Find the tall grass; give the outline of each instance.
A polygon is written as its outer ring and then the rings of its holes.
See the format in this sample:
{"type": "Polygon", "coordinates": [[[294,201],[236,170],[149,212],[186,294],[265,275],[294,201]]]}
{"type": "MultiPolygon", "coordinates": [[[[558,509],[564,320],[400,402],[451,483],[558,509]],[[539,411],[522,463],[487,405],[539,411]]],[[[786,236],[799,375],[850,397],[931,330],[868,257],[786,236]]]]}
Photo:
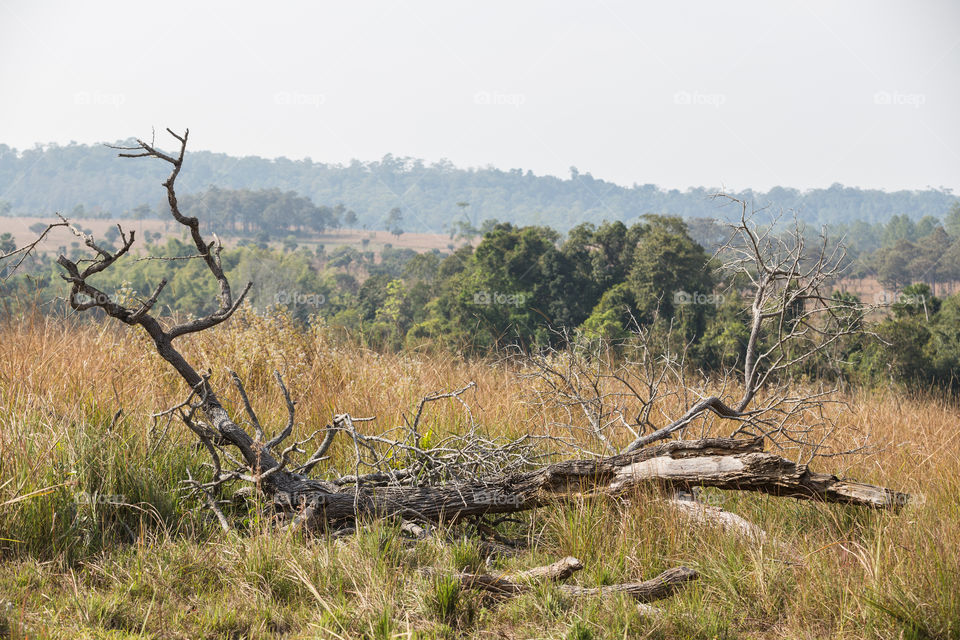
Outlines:
{"type": "MultiPolygon", "coordinates": [[[[716,529],[692,527],[642,491],[622,502],[588,500],[523,514],[511,532],[531,540],[530,551],[497,561],[497,570],[522,569],[572,553],[587,565],[573,580],[588,587],[645,578],[683,563],[700,571],[702,579],[663,604],[667,617],[651,620],[625,598],[567,599],[551,584],[509,601],[492,600],[423,574],[420,568],[483,569],[476,541],[402,543],[394,522],[371,523],[347,539],[307,539],[278,532],[266,519],[238,504],[230,514],[239,529],[223,535],[204,510],[178,493],[186,472],[201,473],[205,457],[177,424],[154,423],[149,415],[183,399],[184,387],[140,334],[109,324],[77,324],[35,315],[6,321],[0,328],[0,637],[266,637],[548,637],[552,638],[693,637],[901,638],[960,637],[960,435],[957,405],[948,397],[883,390],[851,392],[850,407],[837,415],[851,433],[869,430],[874,449],[867,457],[819,460],[818,468],[922,495],[922,499],[897,514],[718,491],[710,499],[760,525],[770,534],[770,543],[755,544],[716,529]]],[[[478,421],[493,435],[517,435],[549,417],[524,401],[523,391],[507,366],[425,353],[378,354],[329,339],[324,330],[300,331],[284,317],[264,318],[244,311],[228,325],[180,343],[188,358],[200,368],[211,368],[215,385],[235,404],[225,367],[238,371],[268,428],[281,429],[286,414],[271,372],[279,368],[298,402],[298,432],[304,435],[327,424],[335,411],[379,417],[367,429],[394,427],[424,394],[475,381],[478,388],[467,398],[478,421]]],[[[437,433],[464,428],[465,416],[457,402],[430,404],[425,425],[437,433]]],[[[350,452],[338,441],[328,464],[343,467],[350,452]]]]}

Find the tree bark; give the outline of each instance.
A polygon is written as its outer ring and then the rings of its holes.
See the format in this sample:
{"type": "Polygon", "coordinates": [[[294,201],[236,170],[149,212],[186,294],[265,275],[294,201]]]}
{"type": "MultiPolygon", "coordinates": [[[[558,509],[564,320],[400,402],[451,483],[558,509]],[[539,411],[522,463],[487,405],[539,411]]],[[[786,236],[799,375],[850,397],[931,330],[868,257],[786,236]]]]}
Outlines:
{"type": "Polygon", "coordinates": [[[432,522],[454,522],[469,516],[518,512],[580,497],[623,495],[643,486],[658,485],[672,490],[706,486],[729,490],[745,490],[815,501],[895,509],[909,502],[909,495],[867,484],[843,480],[829,474],[813,473],[806,467],[762,451],[762,439],[709,438],[695,441],[671,441],[649,448],[600,460],[574,460],[556,463],[535,471],[510,475],[484,482],[460,483],[422,487],[387,486],[342,488],[336,492],[315,489],[304,483],[306,491],[286,498],[289,504],[303,506],[294,525],[321,530],[331,523],[342,523],[360,517],[401,517],[406,520],[432,522]]]}

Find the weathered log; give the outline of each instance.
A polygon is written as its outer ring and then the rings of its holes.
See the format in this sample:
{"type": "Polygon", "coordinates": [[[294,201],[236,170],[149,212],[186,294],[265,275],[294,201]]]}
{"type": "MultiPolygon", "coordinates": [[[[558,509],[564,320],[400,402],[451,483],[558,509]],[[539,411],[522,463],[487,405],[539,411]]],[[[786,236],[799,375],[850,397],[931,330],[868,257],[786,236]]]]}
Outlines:
{"type": "Polygon", "coordinates": [[[651,602],[668,597],[674,594],[683,584],[695,580],[699,577],[696,571],[687,567],[676,567],[663,572],[654,578],[643,582],[624,583],[598,587],[582,587],[571,585],[561,585],[560,589],[565,595],[578,596],[608,595],[612,593],[621,593],[631,596],[641,603],[651,602]]]}
{"type": "MultiPolygon", "coordinates": [[[[530,582],[543,581],[560,581],[568,579],[576,572],[583,569],[583,565],[576,557],[568,556],[552,564],[534,568],[513,574],[503,574],[458,572],[452,576],[460,582],[461,587],[482,590],[501,595],[516,595],[530,589],[530,582]]],[[[432,575],[441,575],[437,570],[429,569],[424,573],[432,575]]]]}
{"type": "Polygon", "coordinates": [[[574,573],[583,569],[583,564],[576,558],[572,556],[568,556],[552,564],[526,570],[519,572],[514,575],[514,579],[525,580],[549,580],[556,581],[565,580],[572,576],[574,573]]]}
{"type": "Polygon", "coordinates": [[[762,439],[708,438],[694,441],[674,441],[600,460],[574,460],[556,463],[535,471],[511,475],[485,482],[459,483],[422,487],[349,487],[333,492],[311,480],[304,483],[304,491],[286,501],[304,506],[295,523],[310,528],[323,528],[327,523],[348,521],[360,516],[399,516],[407,520],[433,522],[454,522],[468,516],[518,512],[562,501],[584,497],[621,495],[644,486],[659,485],[672,489],[688,489],[695,486],[707,486],[730,490],[744,490],[815,501],[894,509],[907,503],[910,495],[871,485],[843,480],[829,474],[813,473],[806,467],[762,451],[762,439]]]}
{"type": "Polygon", "coordinates": [[[742,454],[693,458],[661,455],[624,465],[617,470],[616,479],[609,485],[612,490],[623,489],[653,481],[676,487],[706,486],[728,489],[757,491],[778,496],[882,508],[896,508],[909,502],[909,495],[868,484],[842,480],[833,475],[812,472],[804,465],[800,465],[770,453],[756,451],[742,454]]]}

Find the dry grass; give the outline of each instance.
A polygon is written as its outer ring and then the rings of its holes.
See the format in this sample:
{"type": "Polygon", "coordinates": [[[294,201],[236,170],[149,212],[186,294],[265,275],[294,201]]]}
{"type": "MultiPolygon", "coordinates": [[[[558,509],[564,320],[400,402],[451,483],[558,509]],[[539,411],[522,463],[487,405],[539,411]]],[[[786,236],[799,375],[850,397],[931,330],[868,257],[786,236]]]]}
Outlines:
{"type": "MultiPolygon", "coordinates": [[[[384,230],[340,229],[330,231],[308,238],[298,238],[299,243],[312,249],[322,244],[327,251],[339,246],[351,246],[359,250],[369,250],[379,254],[387,243],[397,249],[408,248],[420,252],[436,250],[447,252],[449,244],[463,245],[464,239],[451,240],[447,234],[406,232],[398,237],[384,230]]],[[[102,238],[108,230],[119,222],[125,230],[136,231],[138,238],[143,238],[146,230],[161,237],[160,242],[165,242],[167,237],[181,238],[183,229],[170,218],[164,219],[126,220],[81,218],[70,221],[84,229],[89,230],[98,238],[102,238]]],[[[4,232],[10,232],[19,247],[36,240],[37,234],[28,230],[30,226],[38,223],[47,224],[56,221],[55,217],[18,216],[1,218],[4,232]]],[[[38,248],[38,253],[56,255],[59,246],[68,246],[78,239],[67,229],[62,228],[52,231],[38,248]]],[[[224,238],[225,247],[235,247],[242,238],[229,236],[224,238]]],[[[273,248],[279,248],[283,245],[274,237],[273,248]]]]}
{"type": "MultiPolygon", "coordinates": [[[[664,604],[666,619],[645,619],[626,598],[569,600],[549,585],[511,601],[495,602],[421,575],[420,566],[459,568],[479,562],[473,539],[452,546],[425,542],[405,548],[391,523],[372,523],[352,538],[307,540],[278,533],[254,509],[234,511],[239,530],[224,537],[198,506],[174,499],[179,481],[204,458],[175,424],[165,436],[153,431],[149,414],[183,399],[183,386],[141,337],[113,325],[77,324],[35,317],[6,322],[0,337],[0,637],[153,637],[158,638],[385,637],[621,638],[625,637],[884,638],[960,637],[960,440],[956,404],[935,396],[907,396],[894,391],[862,391],[850,397],[851,409],[838,416],[852,431],[868,429],[878,450],[866,458],[821,460],[819,468],[923,495],[923,502],[893,514],[750,495],[713,493],[710,499],[760,525],[798,557],[786,558],[776,541],[761,546],[718,531],[693,528],[642,494],[627,503],[587,502],[527,513],[514,532],[537,540],[529,552],[500,562],[504,568],[530,567],[572,553],[588,566],[574,581],[588,586],[648,577],[682,563],[700,570],[701,580],[664,604]]],[[[296,397],[302,434],[324,426],[334,411],[377,416],[379,426],[396,425],[424,394],[474,380],[478,388],[468,399],[479,422],[493,434],[518,434],[542,424],[543,417],[525,403],[515,376],[502,366],[427,353],[380,355],[331,341],[321,330],[304,334],[285,322],[247,314],[224,327],[182,343],[197,367],[213,369],[216,384],[224,390],[227,365],[242,375],[263,416],[277,416],[272,428],[282,425],[282,400],[269,375],[280,368],[296,397]]],[[[464,412],[453,402],[429,406],[429,428],[441,431],[462,428],[464,412]]]]}

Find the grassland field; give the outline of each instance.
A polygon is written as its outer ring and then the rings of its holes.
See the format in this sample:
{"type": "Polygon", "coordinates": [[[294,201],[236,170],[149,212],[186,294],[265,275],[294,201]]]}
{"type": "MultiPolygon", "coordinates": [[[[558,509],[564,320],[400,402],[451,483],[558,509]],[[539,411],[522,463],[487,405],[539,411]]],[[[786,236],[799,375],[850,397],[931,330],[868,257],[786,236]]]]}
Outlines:
{"type": "MultiPolygon", "coordinates": [[[[570,581],[583,587],[646,579],[671,566],[686,565],[701,573],[700,580],[659,604],[665,615],[646,617],[625,595],[569,599],[548,583],[514,599],[495,600],[424,575],[422,568],[485,570],[477,538],[464,529],[450,530],[454,544],[429,540],[404,544],[395,522],[367,522],[354,536],[313,538],[279,532],[261,507],[239,504],[229,512],[235,530],[222,534],[209,512],[180,492],[188,470],[199,474],[206,459],[182,426],[156,424],[149,415],[183,400],[184,386],[143,337],[117,325],[36,315],[5,320],[0,328],[0,638],[43,638],[959,638],[960,632],[960,433],[956,401],[933,393],[906,394],[895,389],[849,390],[847,409],[837,408],[839,446],[868,436],[872,448],[863,456],[818,459],[815,468],[910,492],[919,498],[897,513],[731,492],[713,492],[709,500],[760,525],[770,535],[766,542],[752,541],[717,528],[692,526],[643,492],[622,501],[585,500],[524,513],[507,531],[530,542],[522,554],[495,560],[491,570],[525,569],[573,554],[587,566],[570,581]]],[[[362,428],[374,431],[399,424],[425,394],[477,382],[466,398],[483,430],[492,435],[516,436],[540,429],[557,417],[532,404],[511,364],[425,353],[378,354],[332,338],[320,327],[302,330],[282,316],[265,318],[245,309],[227,324],[181,342],[185,355],[201,369],[208,368],[233,409],[239,401],[225,377],[228,366],[240,375],[269,429],[279,429],[285,419],[282,399],[270,376],[275,368],[283,372],[298,405],[297,434],[304,435],[327,424],[335,411],[378,417],[362,428]]],[[[458,402],[429,404],[424,427],[438,434],[465,428],[465,415],[458,402]]],[[[345,440],[336,442],[319,474],[344,466],[352,451],[345,440]]]]}

